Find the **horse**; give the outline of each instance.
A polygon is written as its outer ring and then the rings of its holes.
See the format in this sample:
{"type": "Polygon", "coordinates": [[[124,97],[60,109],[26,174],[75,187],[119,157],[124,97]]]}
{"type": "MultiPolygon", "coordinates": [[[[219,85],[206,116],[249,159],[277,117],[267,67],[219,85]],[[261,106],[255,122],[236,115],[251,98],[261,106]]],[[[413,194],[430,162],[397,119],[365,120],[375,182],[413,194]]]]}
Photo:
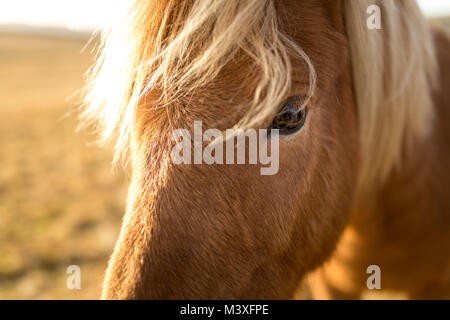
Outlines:
{"type": "Polygon", "coordinates": [[[444,32],[429,25],[415,1],[359,0],[213,0],[134,0],[129,2],[117,24],[103,34],[97,61],[89,71],[82,114],[83,123],[96,126],[101,142],[115,141],[115,162],[125,161],[132,169],[126,209],[120,234],[106,272],[102,295],[103,299],[292,299],[303,280],[309,281],[313,297],[320,299],[359,299],[366,288],[367,266],[376,265],[381,269],[381,289],[402,291],[411,298],[450,298],[450,199],[447,195],[450,184],[450,90],[450,39],[444,32]],[[174,144],[172,132],[180,127],[192,133],[194,121],[201,121],[203,129],[275,130],[279,141],[279,171],[272,175],[261,175],[261,164],[175,164],[171,156],[174,144]],[[367,21],[372,5],[379,7],[380,28],[371,28],[367,21]]]}

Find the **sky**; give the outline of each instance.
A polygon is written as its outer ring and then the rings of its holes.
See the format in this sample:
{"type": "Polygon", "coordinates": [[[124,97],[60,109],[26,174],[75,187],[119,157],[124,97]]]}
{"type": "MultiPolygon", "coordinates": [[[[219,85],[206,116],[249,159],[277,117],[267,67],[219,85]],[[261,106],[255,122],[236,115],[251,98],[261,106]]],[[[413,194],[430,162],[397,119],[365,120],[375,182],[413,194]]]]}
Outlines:
{"type": "MultiPolygon", "coordinates": [[[[17,24],[40,27],[54,27],[65,28],[73,30],[88,31],[111,24],[115,17],[117,4],[124,0],[0,0],[0,25],[6,25],[17,24]]],[[[425,13],[430,16],[450,15],[450,0],[418,0],[425,13]]]]}

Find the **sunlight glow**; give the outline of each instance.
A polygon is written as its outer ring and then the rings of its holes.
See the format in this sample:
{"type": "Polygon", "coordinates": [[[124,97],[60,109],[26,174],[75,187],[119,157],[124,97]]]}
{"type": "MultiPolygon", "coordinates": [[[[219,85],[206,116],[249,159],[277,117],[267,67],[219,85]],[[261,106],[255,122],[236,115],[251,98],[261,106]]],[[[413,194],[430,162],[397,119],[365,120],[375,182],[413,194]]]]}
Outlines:
{"type": "MultiPolygon", "coordinates": [[[[65,28],[75,30],[89,31],[109,25],[113,22],[117,12],[118,4],[126,0],[0,0],[0,25],[24,25],[36,27],[52,27],[65,28]]],[[[432,16],[450,16],[450,0],[418,0],[419,4],[427,15],[432,16]]]]}
{"type": "Polygon", "coordinates": [[[450,1],[448,0],[418,0],[418,2],[425,14],[429,16],[450,16],[450,1]]]}
{"type": "Polygon", "coordinates": [[[24,25],[40,27],[56,27],[65,28],[73,30],[92,30],[101,27],[110,25],[114,19],[116,12],[119,3],[127,0],[2,0],[0,3],[0,24],[17,25],[24,25]]]}

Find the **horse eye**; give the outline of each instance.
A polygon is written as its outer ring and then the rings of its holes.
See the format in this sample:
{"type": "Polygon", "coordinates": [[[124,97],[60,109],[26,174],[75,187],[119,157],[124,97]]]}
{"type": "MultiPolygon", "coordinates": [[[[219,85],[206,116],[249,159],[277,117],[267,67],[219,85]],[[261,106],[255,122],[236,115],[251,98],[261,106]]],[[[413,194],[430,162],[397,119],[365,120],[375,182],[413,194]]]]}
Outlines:
{"type": "Polygon", "coordinates": [[[308,113],[307,108],[302,108],[303,98],[299,97],[295,97],[287,100],[283,105],[281,109],[278,114],[274,118],[270,127],[269,128],[269,132],[273,129],[278,129],[280,135],[287,135],[292,134],[296,132],[302,128],[305,122],[308,113]]]}

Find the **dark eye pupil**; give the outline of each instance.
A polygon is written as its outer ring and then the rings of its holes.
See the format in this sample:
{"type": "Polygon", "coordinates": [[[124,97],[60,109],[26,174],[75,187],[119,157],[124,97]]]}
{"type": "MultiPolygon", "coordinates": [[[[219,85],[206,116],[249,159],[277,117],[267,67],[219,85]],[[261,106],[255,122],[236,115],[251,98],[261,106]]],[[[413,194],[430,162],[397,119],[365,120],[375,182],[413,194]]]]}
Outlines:
{"type": "Polygon", "coordinates": [[[296,118],[297,110],[293,107],[289,105],[285,107],[279,115],[277,115],[277,120],[287,122],[292,121],[296,118]]]}
{"type": "Polygon", "coordinates": [[[286,135],[296,132],[303,126],[306,119],[307,111],[306,109],[302,108],[303,99],[299,97],[295,97],[290,99],[284,104],[279,112],[275,117],[269,129],[278,129],[280,134],[286,135]]]}

